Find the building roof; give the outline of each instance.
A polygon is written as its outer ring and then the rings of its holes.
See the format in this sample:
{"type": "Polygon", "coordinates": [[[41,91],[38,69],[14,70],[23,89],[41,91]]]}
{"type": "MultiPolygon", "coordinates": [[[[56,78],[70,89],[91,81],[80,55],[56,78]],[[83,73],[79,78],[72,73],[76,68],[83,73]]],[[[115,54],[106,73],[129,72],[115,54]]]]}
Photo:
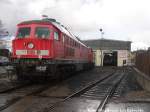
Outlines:
{"type": "Polygon", "coordinates": [[[94,49],[95,50],[99,49],[104,50],[131,50],[131,41],[127,41],[117,40],[101,39],[96,39],[92,40],[83,40],[83,44],[84,43],[88,46],[94,49]]]}

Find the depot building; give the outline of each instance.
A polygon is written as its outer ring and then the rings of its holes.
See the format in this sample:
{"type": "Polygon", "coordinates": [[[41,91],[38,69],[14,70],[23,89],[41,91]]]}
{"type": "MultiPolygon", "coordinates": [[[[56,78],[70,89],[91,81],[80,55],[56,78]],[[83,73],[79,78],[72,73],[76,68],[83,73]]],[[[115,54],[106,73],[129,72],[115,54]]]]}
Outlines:
{"type": "Polygon", "coordinates": [[[131,41],[124,41],[116,40],[100,39],[97,39],[93,40],[85,40],[83,41],[85,44],[93,49],[94,60],[93,61],[95,62],[95,66],[125,66],[130,65],[131,61],[131,41]]]}

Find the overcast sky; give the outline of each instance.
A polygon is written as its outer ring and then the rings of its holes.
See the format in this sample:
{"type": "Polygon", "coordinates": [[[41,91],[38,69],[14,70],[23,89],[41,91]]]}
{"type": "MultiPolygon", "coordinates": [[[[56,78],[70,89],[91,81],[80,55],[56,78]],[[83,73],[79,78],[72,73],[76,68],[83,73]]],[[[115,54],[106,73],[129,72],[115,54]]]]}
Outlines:
{"type": "Polygon", "coordinates": [[[24,20],[37,19],[41,19],[41,15],[45,14],[52,18],[56,19],[66,26],[74,33],[82,39],[90,39],[101,38],[101,35],[99,29],[103,27],[104,34],[104,38],[109,39],[124,40],[133,41],[132,49],[135,50],[141,48],[145,48],[150,46],[150,0],[0,0],[0,18],[3,22],[8,31],[15,35],[16,24],[24,20]]]}

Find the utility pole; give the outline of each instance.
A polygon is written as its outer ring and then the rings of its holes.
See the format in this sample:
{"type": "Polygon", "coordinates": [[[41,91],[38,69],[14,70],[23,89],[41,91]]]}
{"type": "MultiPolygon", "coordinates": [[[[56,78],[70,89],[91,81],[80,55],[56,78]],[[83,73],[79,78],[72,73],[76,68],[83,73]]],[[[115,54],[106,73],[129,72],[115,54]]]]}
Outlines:
{"type": "MultiPolygon", "coordinates": [[[[99,49],[101,53],[101,67],[103,64],[102,65],[103,60],[103,55],[101,47],[100,49],[101,44],[101,40],[99,40],[99,49]]],[[[103,37],[104,33],[102,28],[99,29],[99,30],[101,33],[101,39],[103,39],[103,37]]]]}
{"type": "Polygon", "coordinates": [[[104,33],[102,28],[99,29],[99,30],[101,33],[101,39],[103,39],[103,37],[104,33]]]}

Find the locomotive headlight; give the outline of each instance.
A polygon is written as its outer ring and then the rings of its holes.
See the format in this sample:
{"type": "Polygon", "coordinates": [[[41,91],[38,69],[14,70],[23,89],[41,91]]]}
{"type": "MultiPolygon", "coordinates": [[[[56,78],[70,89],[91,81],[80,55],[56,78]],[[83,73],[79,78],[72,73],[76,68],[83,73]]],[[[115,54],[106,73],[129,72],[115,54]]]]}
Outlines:
{"type": "Polygon", "coordinates": [[[34,49],[34,44],[33,43],[29,43],[28,46],[28,48],[32,49],[33,47],[34,49]]]}

